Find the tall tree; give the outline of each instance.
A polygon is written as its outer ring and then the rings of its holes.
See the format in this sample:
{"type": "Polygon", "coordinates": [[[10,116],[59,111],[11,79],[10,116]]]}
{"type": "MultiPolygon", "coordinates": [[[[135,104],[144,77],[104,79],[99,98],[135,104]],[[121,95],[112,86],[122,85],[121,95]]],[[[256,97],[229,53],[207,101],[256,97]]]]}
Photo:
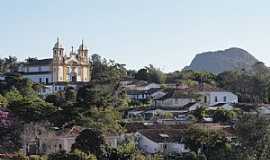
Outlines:
{"type": "Polygon", "coordinates": [[[102,134],[99,130],[95,129],[86,129],[82,131],[76,139],[74,144],[72,146],[72,150],[78,149],[86,153],[90,153],[95,155],[98,157],[102,156],[102,146],[103,146],[105,142],[104,143],[104,138],[102,134]]]}
{"type": "Polygon", "coordinates": [[[240,155],[243,160],[254,160],[252,159],[261,160],[266,160],[270,159],[270,131],[269,120],[265,119],[265,118],[252,115],[244,115],[244,116],[240,118],[236,125],[236,134],[239,141],[239,151],[240,155]]]}

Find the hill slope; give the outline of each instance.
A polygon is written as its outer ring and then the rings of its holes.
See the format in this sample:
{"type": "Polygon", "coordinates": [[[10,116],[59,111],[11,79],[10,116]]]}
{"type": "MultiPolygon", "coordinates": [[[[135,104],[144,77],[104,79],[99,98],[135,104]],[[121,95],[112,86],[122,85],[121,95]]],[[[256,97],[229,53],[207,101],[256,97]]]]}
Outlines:
{"type": "Polygon", "coordinates": [[[187,69],[197,71],[205,71],[217,74],[221,73],[225,71],[229,71],[243,68],[248,69],[254,65],[255,63],[259,62],[256,58],[246,51],[240,48],[230,48],[228,49],[211,52],[206,52],[199,54],[197,54],[190,64],[191,65],[186,67],[183,69],[187,69]]]}

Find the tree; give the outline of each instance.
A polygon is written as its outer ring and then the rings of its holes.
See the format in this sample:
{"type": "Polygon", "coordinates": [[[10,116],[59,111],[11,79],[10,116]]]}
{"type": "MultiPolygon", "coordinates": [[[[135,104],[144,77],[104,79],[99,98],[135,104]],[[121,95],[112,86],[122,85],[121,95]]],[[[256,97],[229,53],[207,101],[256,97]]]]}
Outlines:
{"type": "Polygon", "coordinates": [[[229,72],[224,72],[218,75],[217,78],[218,86],[225,89],[233,92],[237,94],[240,102],[257,103],[268,103],[269,101],[270,92],[269,77],[261,76],[261,74],[251,74],[245,71],[239,72],[241,71],[227,71],[229,72]]]}
{"type": "Polygon", "coordinates": [[[23,98],[23,97],[20,93],[16,88],[11,89],[9,92],[8,91],[5,95],[5,99],[6,98],[9,104],[10,104],[17,101],[21,101],[23,98]]]}
{"type": "Polygon", "coordinates": [[[239,141],[239,149],[238,153],[242,153],[240,155],[241,159],[250,160],[256,159],[261,160],[266,160],[270,158],[270,143],[269,120],[266,119],[262,117],[258,117],[253,115],[243,115],[237,123],[236,126],[236,134],[239,141]]]}
{"type": "Polygon", "coordinates": [[[76,100],[76,91],[73,89],[75,88],[69,87],[65,90],[65,99],[66,101],[75,102],[76,100]]]}
{"type": "Polygon", "coordinates": [[[148,73],[147,69],[143,68],[144,69],[140,69],[135,75],[135,79],[147,81],[149,79],[148,76],[149,76],[148,73]]]}
{"type": "Polygon", "coordinates": [[[106,152],[108,159],[113,160],[132,160],[137,158],[137,159],[141,158],[145,158],[146,157],[142,157],[142,155],[137,152],[135,144],[131,142],[125,142],[121,144],[116,148],[114,148],[107,146],[106,148],[106,152]],[[141,155],[140,157],[138,156],[141,155]]]}
{"type": "Polygon", "coordinates": [[[10,56],[3,59],[0,59],[0,72],[4,73],[9,72],[14,72],[16,71],[18,66],[17,59],[16,57],[10,56]]]}
{"type": "Polygon", "coordinates": [[[0,109],[2,107],[6,107],[8,103],[7,99],[3,96],[0,94],[0,109]]]}
{"type": "Polygon", "coordinates": [[[37,97],[35,98],[23,97],[22,99],[11,101],[8,105],[8,109],[9,109],[21,120],[28,123],[29,122],[36,122],[42,120],[48,120],[48,119],[56,110],[55,106],[51,105],[53,104],[48,103],[41,99],[37,97]]]}
{"type": "Polygon", "coordinates": [[[108,83],[109,82],[113,84],[117,85],[122,78],[127,76],[127,71],[124,64],[119,64],[112,60],[108,60],[104,58],[102,60],[102,57],[96,54],[92,55],[92,66],[93,64],[92,72],[92,81],[96,81],[108,83]]]}
{"type": "Polygon", "coordinates": [[[149,75],[148,79],[149,77],[148,81],[156,83],[160,83],[160,84],[165,82],[166,77],[164,73],[158,68],[156,68],[152,65],[148,65],[150,66],[145,68],[148,70],[149,75]]]}
{"type": "Polygon", "coordinates": [[[59,94],[50,94],[52,95],[48,95],[45,100],[46,102],[51,103],[56,106],[60,107],[65,102],[63,96],[62,96],[59,94]]]}
{"type": "Polygon", "coordinates": [[[100,130],[103,134],[116,134],[123,133],[124,129],[121,125],[120,123],[121,121],[121,117],[120,113],[116,110],[115,109],[107,108],[107,109],[103,111],[99,111],[94,109],[86,113],[85,114],[82,118],[81,120],[82,122],[81,126],[82,125],[85,127],[92,128],[96,128],[100,130]]]}
{"type": "Polygon", "coordinates": [[[236,119],[236,113],[233,111],[226,110],[222,109],[218,109],[216,110],[215,110],[213,114],[213,118],[214,122],[220,122],[224,123],[227,122],[231,122],[235,117],[236,119]]]}
{"type": "Polygon", "coordinates": [[[84,110],[87,110],[93,108],[105,108],[109,106],[112,106],[112,88],[111,88],[107,85],[105,86],[104,84],[103,86],[99,85],[89,84],[91,85],[85,86],[80,88],[77,95],[77,100],[78,104],[84,108],[84,110]]]}
{"type": "Polygon", "coordinates": [[[13,153],[17,151],[21,148],[21,141],[20,137],[21,125],[17,120],[11,112],[5,111],[0,110],[0,117],[2,117],[0,121],[0,153],[13,153]]]}
{"type": "Polygon", "coordinates": [[[195,117],[197,120],[201,120],[208,115],[207,112],[206,107],[200,107],[196,109],[197,110],[192,111],[192,113],[195,117]]]}
{"type": "Polygon", "coordinates": [[[166,75],[159,69],[154,67],[154,66],[150,64],[150,65],[143,68],[138,71],[135,75],[135,79],[142,80],[150,82],[159,83],[164,83],[166,79],[166,75]]]}
{"type": "Polygon", "coordinates": [[[204,127],[199,127],[201,126],[194,125],[189,128],[189,129],[185,131],[184,136],[184,142],[191,151],[198,152],[200,149],[202,153],[204,153],[208,160],[215,160],[217,159],[222,160],[226,160],[228,156],[229,156],[231,151],[230,147],[230,143],[227,140],[223,131],[219,130],[215,130],[204,127]]]}
{"type": "Polygon", "coordinates": [[[61,151],[61,152],[49,154],[48,156],[48,160],[81,160],[81,157],[78,155],[71,153],[66,153],[65,151],[61,151]]]}
{"type": "Polygon", "coordinates": [[[101,151],[103,144],[104,146],[104,138],[101,132],[102,131],[100,131],[96,129],[86,129],[82,131],[76,139],[74,144],[72,146],[72,150],[78,149],[86,153],[90,153],[95,155],[98,157],[100,157],[102,154],[102,149],[101,151]]]}

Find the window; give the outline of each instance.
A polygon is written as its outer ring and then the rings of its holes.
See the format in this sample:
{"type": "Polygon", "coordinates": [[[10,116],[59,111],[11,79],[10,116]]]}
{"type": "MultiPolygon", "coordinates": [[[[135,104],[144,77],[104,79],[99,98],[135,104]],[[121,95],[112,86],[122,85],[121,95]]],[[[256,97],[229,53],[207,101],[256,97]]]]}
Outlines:
{"type": "Polygon", "coordinates": [[[55,91],[57,91],[57,87],[55,87],[55,91]]]}
{"type": "Polygon", "coordinates": [[[81,75],[81,69],[82,68],[78,67],[78,75],[81,75]]]}
{"type": "Polygon", "coordinates": [[[70,67],[67,67],[67,71],[69,75],[71,71],[70,68],[70,67]]]}
{"type": "Polygon", "coordinates": [[[207,96],[204,96],[204,103],[207,103],[207,96]]]}
{"type": "Polygon", "coordinates": [[[215,98],[215,102],[218,102],[218,99],[216,95],[215,98]]]}
{"type": "Polygon", "coordinates": [[[167,150],[167,144],[164,144],[163,147],[164,150],[167,150]]]}
{"type": "Polygon", "coordinates": [[[39,78],[39,82],[42,83],[42,78],[39,78]]]}
{"type": "Polygon", "coordinates": [[[225,95],[223,98],[224,103],[225,102],[227,101],[227,97],[225,95]]]}
{"type": "Polygon", "coordinates": [[[48,84],[49,83],[49,79],[47,77],[46,79],[46,84],[48,84]]]}
{"type": "Polygon", "coordinates": [[[62,144],[59,144],[59,150],[62,150],[62,144]]]}

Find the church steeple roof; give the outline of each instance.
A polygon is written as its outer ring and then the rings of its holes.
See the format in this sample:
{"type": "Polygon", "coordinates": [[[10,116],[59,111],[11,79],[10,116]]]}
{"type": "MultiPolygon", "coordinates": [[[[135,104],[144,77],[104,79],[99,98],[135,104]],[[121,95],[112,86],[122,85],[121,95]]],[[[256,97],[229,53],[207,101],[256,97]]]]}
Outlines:
{"type": "Polygon", "coordinates": [[[79,45],[79,50],[88,50],[86,46],[86,44],[85,46],[82,39],[82,42],[80,46],[79,45]]]}
{"type": "Polygon", "coordinates": [[[62,50],[63,46],[60,42],[59,38],[57,38],[57,41],[54,46],[54,49],[60,49],[61,48],[62,50]]]}

